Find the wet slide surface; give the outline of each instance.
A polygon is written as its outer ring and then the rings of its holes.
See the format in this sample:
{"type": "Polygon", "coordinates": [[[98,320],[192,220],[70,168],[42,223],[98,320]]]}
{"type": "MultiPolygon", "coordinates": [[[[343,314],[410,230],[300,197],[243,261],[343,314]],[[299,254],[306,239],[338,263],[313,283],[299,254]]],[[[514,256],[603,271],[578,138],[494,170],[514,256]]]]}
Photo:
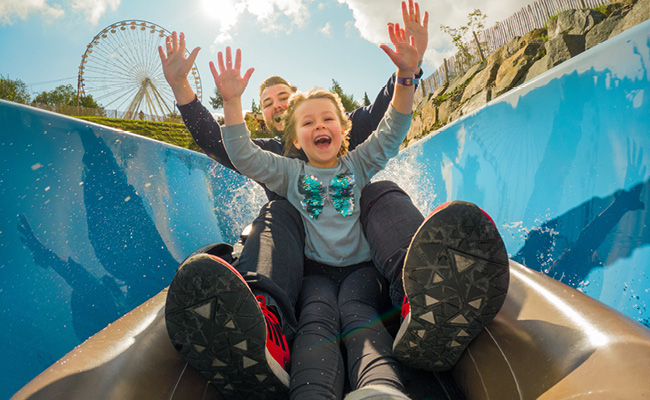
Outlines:
{"type": "MultiPolygon", "coordinates": [[[[0,100],[0,322],[3,348],[0,358],[0,398],[6,398],[78,344],[167,286],[180,262],[195,248],[214,241],[233,242],[264,200],[263,193],[254,184],[200,154],[78,120],[0,100]]],[[[649,327],[650,219],[647,211],[650,206],[650,22],[646,22],[562,64],[403,151],[377,179],[393,179],[410,193],[424,214],[446,200],[459,199],[475,202],[492,215],[501,231],[512,259],[580,290],[649,327]]]]}

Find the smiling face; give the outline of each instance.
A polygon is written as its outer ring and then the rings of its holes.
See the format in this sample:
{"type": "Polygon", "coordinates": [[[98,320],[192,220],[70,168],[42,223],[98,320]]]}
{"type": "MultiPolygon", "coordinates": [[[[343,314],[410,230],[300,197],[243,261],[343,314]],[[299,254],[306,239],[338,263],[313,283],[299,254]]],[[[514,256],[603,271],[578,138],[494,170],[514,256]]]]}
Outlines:
{"type": "Polygon", "coordinates": [[[293,142],[295,147],[304,151],[311,165],[324,168],[335,166],[345,135],[345,131],[343,127],[335,104],[332,100],[325,98],[308,99],[297,106],[293,115],[296,133],[293,142]]]}
{"type": "Polygon", "coordinates": [[[283,84],[275,84],[264,89],[261,94],[260,101],[263,117],[264,120],[267,126],[277,131],[282,132],[284,128],[284,121],[281,117],[287,109],[289,98],[293,92],[290,86],[283,84]]]}

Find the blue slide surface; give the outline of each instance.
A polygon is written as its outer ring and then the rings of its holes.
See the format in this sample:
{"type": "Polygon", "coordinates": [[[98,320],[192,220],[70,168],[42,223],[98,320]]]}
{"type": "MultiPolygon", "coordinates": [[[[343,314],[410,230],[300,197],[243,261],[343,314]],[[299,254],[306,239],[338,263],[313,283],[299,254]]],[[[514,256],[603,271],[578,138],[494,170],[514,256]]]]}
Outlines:
{"type": "MultiPolygon", "coordinates": [[[[0,318],[2,350],[0,357],[0,399],[6,398],[77,345],[167,286],[180,262],[197,247],[214,242],[234,242],[242,228],[252,220],[264,199],[264,193],[253,183],[197,153],[102,126],[0,100],[0,318]]],[[[564,63],[407,148],[376,179],[393,179],[408,192],[425,215],[441,202],[458,199],[477,203],[493,217],[503,236],[511,258],[578,289],[650,328],[650,165],[650,20],[564,63]]]]}

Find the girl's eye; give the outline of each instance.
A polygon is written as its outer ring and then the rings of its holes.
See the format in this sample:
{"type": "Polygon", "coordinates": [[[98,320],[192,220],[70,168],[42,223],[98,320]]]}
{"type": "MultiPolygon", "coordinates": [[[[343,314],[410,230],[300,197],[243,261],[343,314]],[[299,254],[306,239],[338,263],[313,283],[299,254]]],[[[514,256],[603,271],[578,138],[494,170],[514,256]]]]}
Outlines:
{"type": "Polygon", "coordinates": [[[307,121],[303,123],[303,126],[308,126],[312,124],[312,123],[311,121],[307,121]]]}

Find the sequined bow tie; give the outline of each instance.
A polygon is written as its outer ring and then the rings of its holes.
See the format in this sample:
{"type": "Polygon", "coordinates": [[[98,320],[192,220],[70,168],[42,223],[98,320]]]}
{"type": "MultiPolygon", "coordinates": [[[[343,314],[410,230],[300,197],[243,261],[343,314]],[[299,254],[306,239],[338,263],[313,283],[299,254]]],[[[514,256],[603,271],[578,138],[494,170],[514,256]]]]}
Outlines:
{"type": "Polygon", "coordinates": [[[354,209],[354,204],[353,189],[355,185],[354,175],[348,172],[344,172],[335,176],[331,181],[327,189],[314,175],[301,175],[298,182],[298,187],[299,193],[303,196],[300,202],[302,206],[311,218],[317,219],[322,211],[327,197],[330,199],[335,209],[344,217],[351,215],[354,209]]]}

